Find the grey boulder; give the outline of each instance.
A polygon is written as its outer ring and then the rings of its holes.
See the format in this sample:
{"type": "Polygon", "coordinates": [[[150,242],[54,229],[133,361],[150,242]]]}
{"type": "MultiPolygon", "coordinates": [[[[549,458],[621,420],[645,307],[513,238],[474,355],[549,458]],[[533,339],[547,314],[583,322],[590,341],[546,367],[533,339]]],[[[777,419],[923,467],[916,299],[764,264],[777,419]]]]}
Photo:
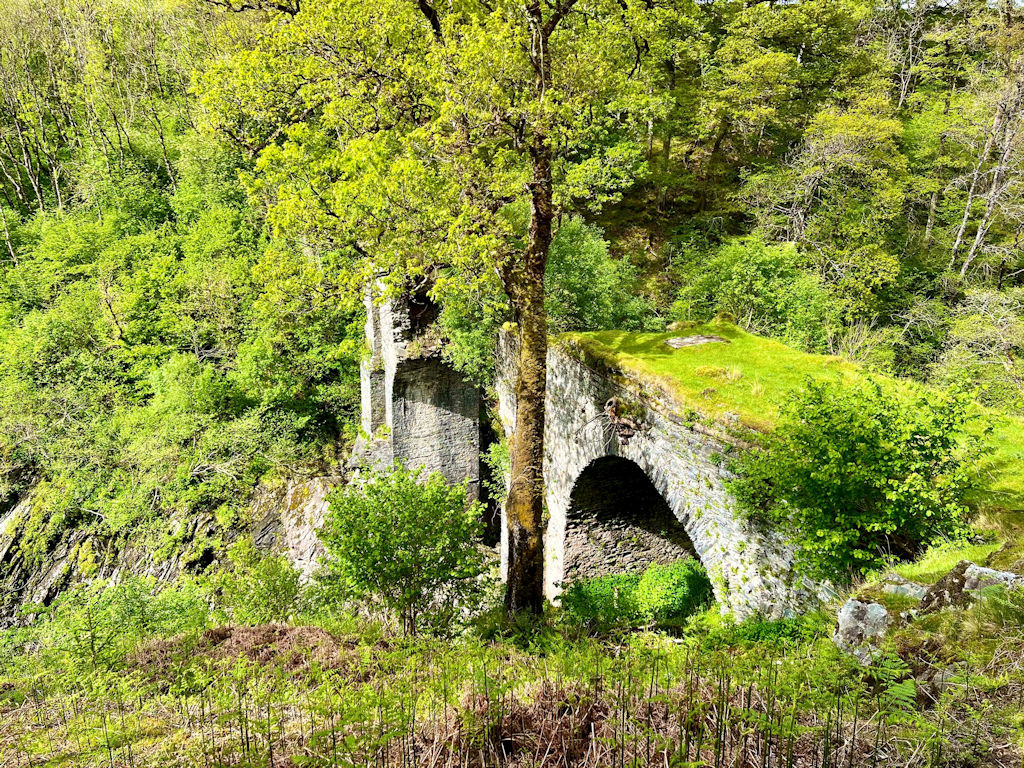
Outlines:
{"type": "Polygon", "coordinates": [[[965,560],[958,563],[951,571],[928,590],[921,600],[920,610],[927,613],[950,607],[964,607],[971,604],[976,599],[978,591],[987,587],[1000,585],[1008,587],[1024,586],[1024,576],[1007,571],[1000,571],[980,566],[965,560]]]}
{"type": "Polygon", "coordinates": [[[844,604],[838,613],[838,627],[833,637],[833,641],[840,650],[852,655],[863,665],[867,666],[879,653],[880,646],[892,621],[887,609],[879,603],[866,603],[851,599],[844,604]]]}

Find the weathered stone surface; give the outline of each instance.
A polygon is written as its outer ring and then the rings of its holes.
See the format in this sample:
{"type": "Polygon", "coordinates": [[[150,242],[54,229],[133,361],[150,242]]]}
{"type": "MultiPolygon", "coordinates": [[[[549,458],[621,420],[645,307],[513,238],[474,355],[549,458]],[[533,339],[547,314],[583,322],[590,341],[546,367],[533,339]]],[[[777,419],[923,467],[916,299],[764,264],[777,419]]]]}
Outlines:
{"type": "Polygon", "coordinates": [[[267,488],[261,489],[253,505],[256,518],[260,520],[254,536],[257,545],[260,549],[284,553],[299,571],[303,580],[310,580],[324,551],[316,532],[321,526],[328,508],[327,497],[333,487],[342,480],[338,477],[319,477],[304,481],[287,483],[283,488],[271,489],[267,488]]]}
{"type": "Polygon", "coordinates": [[[921,601],[919,608],[922,612],[929,612],[948,607],[961,607],[968,604],[972,598],[965,590],[965,576],[967,568],[974,564],[967,561],[960,561],[949,573],[929,588],[921,601]]]}
{"type": "Polygon", "coordinates": [[[367,293],[366,302],[367,314],[366,333],[371,355],[361,366],[362,426],[370,441],[360,445],[359,458],[368,464],[388,465],[397,460],[411,468],[424,467],[427,472],[439,472],[451,483],[467,482],[470,494],[474,499],[480,496],[480,454],[482,449],[480,416],[482,400],[479,390],[440,359],[426,327],[431,319],[430,306],[410,305],[409,301],[377,303],[367,293]]]}
{"type": "Polygon", "coordinates": [[[1024,586],[1024,576],[1013,572],[996,570],[971,563],[965,572],[964,588],[969,591],[977,591],[986,587],[1000,585],[1008,587],[1024,586]]]}
{"type": "Polygon", "coordinates": [[[929,589],[922,599],[919,608],[922,612],[931,612],[950,607],[964,607],[972,603],[976,598],[978,591],[989,586],[1002,585],[1010,587],[1017,586],[1024,586],[1024,576],[1006,571],[1000,571],[980,566],[965,560],[959,562],[950,572],[929,589]]]}
{"type": "Polygon", "coordinates": [[[883,579],[883,584],[882,588],[885,593],[895,595],[908,597],[918,600],[922,599],[928,590],[928,587],[911,581],[896,574],[892,573],[886,575],[883,579]]]}
{"type": "Polygon", "coordinates": [[[886,608],[879,603],[866,603],[855,600],[849,600],[841,608],[838,615],[838,626],[832,640],[840,650],[852,655],[863,665],[868,665],[878,654],[880,645],[891,623],[891,619],[886,608]]]}
{"type": "MultiPolygon", "coordinates": [[[[153,577],[160,580],[174,579],[185,569],[197,570],[204,565],[203,558],[213,553],[205,549],[201,551],[183,545],[171,558],[159,559],[140,542],[129,542],[116,549],[113,542],[101,539],[82,529],[71,529],[51,543],[49,551],[38,562],[22,550],[21,522],[31,511],[33,497],[31,491],[0,519],[0,628],[22,623],[26,618],[19,615],[19,609],[30,604],[48,605],[64,590],[76,583],[91,578],[108,579],[115,582],[129,575],[153,577]]],[[[216,533],[216,526],[211,516],[200,515],[167,520],[168,527],[178,532],[181,542],[193,542],[207,539],[216,533]]]]}
{"type": "Polygon", "coordinates": [[[723,343],[730,343],[728,339],[715,335],[691,335],[680,337],[670,337],[664,342],[669,346],[675,349],[702,344],[718,342],[723,343]]]}
{"type": "MultiPolygon", "coordinates": [[[[601,462],[611,456],[633,465],[661,497],[711,577],[718,602],[738,617],[761,615],[776,618],[791,614],[816,599],[817,586],[792,573],[792,552],[778,533],[761,529],[738,515],[724,482],[729,476],[722,457],[734,443],[721,431],[684,420],[677,405],[621,371],[617,376],[590,366],[563,348],[554,345],[548,353],[548,382],[545,445],[545,500],[549,517],[545,542],[545,581],[547,598],[556,600],[566,577],[583,571],[582,559],[598,556],[581,542],[582,519],[570,511],[578,508],[590,474],[603,472],[601,462]],[[602,408],[613,396],[640,412],[646,428],[623,445],[609,426],[602,408]]],[[[596,535],[609,552],[611,540],[622,545],[613,556],[590,568],[627,566],[636,568],[668,551],[664,545],[653,546],[649,538],[634,535],[629,510],[617,503],[616,525],[602,526],[596,535]]],[[[514,427],[515,340],[506,334],[499,347],[497,391],[500,417],[507,432],[514,427]]],[[[507,561],[507,542],[503,542],[503,562],[507,561]]]]}

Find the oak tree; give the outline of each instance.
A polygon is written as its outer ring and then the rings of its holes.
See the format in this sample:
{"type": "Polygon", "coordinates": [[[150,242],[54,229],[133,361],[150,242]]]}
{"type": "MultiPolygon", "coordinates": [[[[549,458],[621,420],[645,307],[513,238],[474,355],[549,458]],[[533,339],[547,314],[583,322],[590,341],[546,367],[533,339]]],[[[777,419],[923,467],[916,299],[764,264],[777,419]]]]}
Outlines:
{"type": "Polygon", "coordinates": [[[300,239],[311,253],[337,249],[350,254],[353,282],[386,272],[395,281],[417,276],[466,282],[499,280],[517,322],[519,349],[515,427],[511,447],[511,489],[506,503],[510,557],[506,601],[509,611],[540,610],[543,598],[542,525],[544,412],[548,326],[545,305],[545,270],[558,214],[573,202],[611,200],[643,166],[643,148],[630,131],[636,115],[643,113],[645,55],[662,22],[657,9],[627,0],[474,0],[443,5],[422,1],[321,0],[304,3],[298,13],[272,16],[259,36],[207,74],[201,85],[215,128],[252,151],[257,169],[250,180],[252,190],[266,200],[270,219],[280,234],[300,239]],[[513,210],[529,209],[526,228],[518,228],[513,210]]]}

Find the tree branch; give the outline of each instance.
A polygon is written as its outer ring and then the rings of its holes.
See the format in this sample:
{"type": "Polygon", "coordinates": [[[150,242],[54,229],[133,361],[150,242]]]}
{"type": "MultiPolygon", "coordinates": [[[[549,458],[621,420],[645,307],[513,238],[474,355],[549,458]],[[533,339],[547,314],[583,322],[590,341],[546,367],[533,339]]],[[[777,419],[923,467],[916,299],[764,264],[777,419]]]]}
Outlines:
{"type": "Polygon", "coordinates": [[[293,17],[301,11],[301,0],[206,0],[207,3],[234,13],[258,10],[271,10],[281,12],[293,17]]]}
{"type": "Polygon", "coordinates": [[[426,0],[417,0],[418,7],[431,26],[435,40],[439,43],[443,42],[443,35],[439,16],[435,8],[426,0]]]}

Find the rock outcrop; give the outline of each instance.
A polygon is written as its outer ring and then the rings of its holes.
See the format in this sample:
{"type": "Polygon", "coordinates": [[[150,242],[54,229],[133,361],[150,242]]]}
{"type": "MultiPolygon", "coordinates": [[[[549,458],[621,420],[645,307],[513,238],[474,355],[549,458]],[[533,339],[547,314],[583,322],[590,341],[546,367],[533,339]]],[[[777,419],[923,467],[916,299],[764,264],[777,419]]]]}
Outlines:
{"type": "Polygon", "coordinates": [[[844,604],[838,613],[838,626],[833,638],[834,643],[841,650],[853,656],[863,665],[868,666],[880,653],[880,646],[892,621],[887,609],[879,603],[866,603],[851,599],[844,604]]]}
{"type": "Polygon", "coordinates": [[[911,598],[916,600],[920,600],[924,597],[928,590],[927,586],[911,581],[896,574],[892,573],[885,576],[882,580],[882,590],[887,594],[911,598]]]}
{"type": "Polygon", "coordinates": [[[972,562],[964,560],[959,562],[949,573],[933,585],[922,598],[919,608],[921,612],[931,612],[950,607],[966,607],[976,600],[979,591],[987,587],[1000,585],[1009,587],[1024,586],[1024,576],[1007,571],[1000,571],[976,565],[972,562]]]}
{"type": "Polygon", "coordinates": [[[257,547],[265,551],[280,552],[286,555],[306,581],[310,579],[324,551],[317,534],[328,508],[327,497],[331,490],[344,479],[339,475],[286,483],[284,487],[260,489],[253,506],[254,516],[259,522],[254,536],[257,547]]]}

